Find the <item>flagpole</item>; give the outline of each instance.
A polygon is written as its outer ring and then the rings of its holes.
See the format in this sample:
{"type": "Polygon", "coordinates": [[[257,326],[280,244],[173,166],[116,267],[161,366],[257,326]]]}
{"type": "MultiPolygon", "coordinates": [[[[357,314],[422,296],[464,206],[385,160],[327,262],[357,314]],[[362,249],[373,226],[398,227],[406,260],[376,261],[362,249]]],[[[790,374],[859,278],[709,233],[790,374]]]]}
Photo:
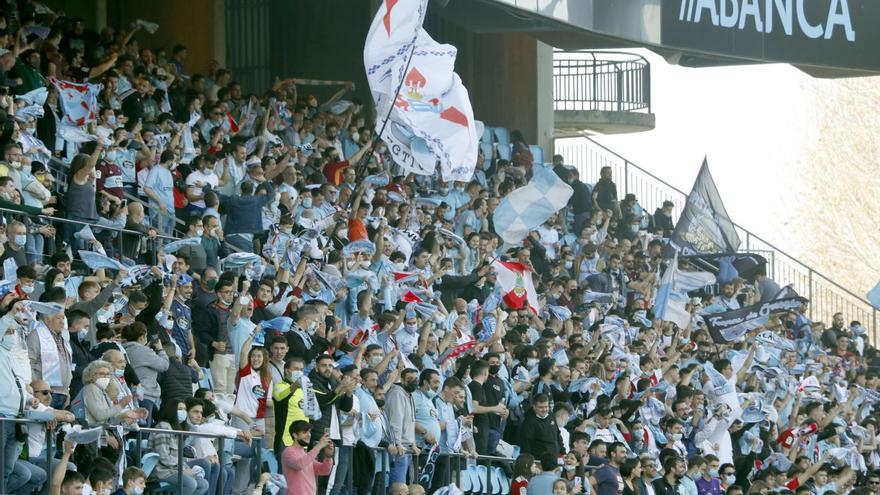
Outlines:
{"type": "MultiPolygon", "coordinates": [[[[370,152],[363,155],[355,166],[356,182],[360,179],[374,151],[389,120],[395,105],[396,99],[399,94],[406,79],[405,77],[402,77],[391,100],[388,111],[383,120],[382,125],[378,133],[373,134],[370,152]]],[[[409,68],[417,46],[417,36],[414,36],[411,49],[402,74],[407,74],[409,68]]],[[[354,199],[354,194],[349,196],[345,209],[349,208],[354,199]]],[[[375,125],[373,129],[375,132],[375,125]]]]}

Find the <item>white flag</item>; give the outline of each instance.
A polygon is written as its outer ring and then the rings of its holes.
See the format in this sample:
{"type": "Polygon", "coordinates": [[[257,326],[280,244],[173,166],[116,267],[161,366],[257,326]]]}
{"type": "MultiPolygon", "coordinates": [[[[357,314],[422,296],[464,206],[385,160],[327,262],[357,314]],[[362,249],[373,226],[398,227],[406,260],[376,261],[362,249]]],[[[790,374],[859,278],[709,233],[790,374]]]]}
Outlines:
{"type": "Polygon", "coordinates": [[[478,152],[478,135],[468,94],[454,70],[457,49],[453,45],[440,44],[433,40],[422,27],[428,0],[387,0],[382,2],[369,31],[364,53],[364,60],[368,79],[378,112],[377,128],[382,129],[382,121],[392,107],[390,119],[381,136],[386,143],[396,163],[407,171],[423,175],[432,175],[439,161],[443,180],[469,181],[473,174],[478,152]],[[400,92],[394,97],[399,86],[400,92]]]}

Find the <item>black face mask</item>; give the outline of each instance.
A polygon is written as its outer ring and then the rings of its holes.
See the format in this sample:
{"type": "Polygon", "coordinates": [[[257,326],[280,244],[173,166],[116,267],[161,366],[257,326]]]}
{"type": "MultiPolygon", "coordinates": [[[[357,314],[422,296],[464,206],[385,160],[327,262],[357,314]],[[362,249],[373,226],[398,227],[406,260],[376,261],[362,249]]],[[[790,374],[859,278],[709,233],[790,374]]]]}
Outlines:
{"type": "Polygon", "coordinates": [[[382,400],[376,399],[375,401],[378,407],[383,408],[385,404],[385,400],[384,399],[382,400]]]}
{"type": "Polygon", "coordinates": [[[404,390],[405,390],[409,393],[414,393],[417,388],[417,383],[414,381],[407,381],[403,386],[404,390]]]}
{"type": "Polygon", "coordinates": [[[498,374],[500,370],[500,365],[490,365],[489,370],[490,375],[492,375],[494,376],[498,374]]]}

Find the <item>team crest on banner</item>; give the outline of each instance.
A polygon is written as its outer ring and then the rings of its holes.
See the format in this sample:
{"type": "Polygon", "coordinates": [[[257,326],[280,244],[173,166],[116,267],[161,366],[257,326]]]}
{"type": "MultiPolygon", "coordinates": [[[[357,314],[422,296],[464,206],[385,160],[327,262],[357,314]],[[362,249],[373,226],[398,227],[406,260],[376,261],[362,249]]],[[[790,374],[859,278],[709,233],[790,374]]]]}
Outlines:
{"type": "Polygon", "coordinates": [[[100,84],[77,83],[50,78],[49,80],[58,90],[62,107],[64,111],[64,115],[62,118],[62,123],[78,127],[87,124],[96,120],[98,109],[97,97],[104,86],[100,84]]]}

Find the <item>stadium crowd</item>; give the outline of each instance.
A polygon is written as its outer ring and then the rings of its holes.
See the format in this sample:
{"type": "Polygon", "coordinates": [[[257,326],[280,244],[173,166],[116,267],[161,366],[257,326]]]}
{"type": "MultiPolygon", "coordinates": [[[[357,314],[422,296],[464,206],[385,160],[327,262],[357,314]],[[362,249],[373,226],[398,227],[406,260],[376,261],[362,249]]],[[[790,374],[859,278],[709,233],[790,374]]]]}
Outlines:
{"type": "MultiPolygon", "coordinates": [[[[781,288],[765,274],[726,280],[689,301],[690,323],[682,328],[655,318],[652,308],[667,261],[660,253],[674,226],[671,202],[650,213],[631,194],[620,199],[609,168],[591,185],[556,155],[553,170],[575,190],[569,205],[536,229],[519,246],[504,246],[493,227],[493,213],[507,193],[526,184],[535,164],[523,139],[515,133],[511,160],[480,154],[472,181],[447,183],[436,177],[403,175],[365,121],[366,112],[347,83],[327,102],[304,94],[294,80],[279,80],[260,94],[246,94],[229,71],[215,67],[208,76],[186,71],[186,46],[148,48],[150,22],[94,33],[79,20],[54,14],[35,2],[12,2],[0,19],[0,204],[4,292],[0,304],[0,416],[36,422],[3,422],[5,493],[102,494],[140,495],[146,490],[176,490],[181,469],[182,493],[395,494],[489,491],[479,479],[502,480],[493,493],[635,495],[880,494],[877,426],[878,355],[862,325],[837,314],[829,325],[808,319],[808,307],[780,315],[731,343],[717,343],[709,336],[703,316],[772,299],[781,288]],[[497,260],[529,267],[538,296],[538,308],[510,307],[499,293],[497,260]],[[94,113],[71,125],[65,82],[97,84],[94,113]],[[180,455],[176,432],[214,434],[186,437],[180,455]],[[136,449],[135,430],[147,427],[144,445],[136,449]],[[44,454],[48,442],[57,453],[48,466],[44,454]]],[[[695,269],[683,258],[679,269],[695,269]]]]}

